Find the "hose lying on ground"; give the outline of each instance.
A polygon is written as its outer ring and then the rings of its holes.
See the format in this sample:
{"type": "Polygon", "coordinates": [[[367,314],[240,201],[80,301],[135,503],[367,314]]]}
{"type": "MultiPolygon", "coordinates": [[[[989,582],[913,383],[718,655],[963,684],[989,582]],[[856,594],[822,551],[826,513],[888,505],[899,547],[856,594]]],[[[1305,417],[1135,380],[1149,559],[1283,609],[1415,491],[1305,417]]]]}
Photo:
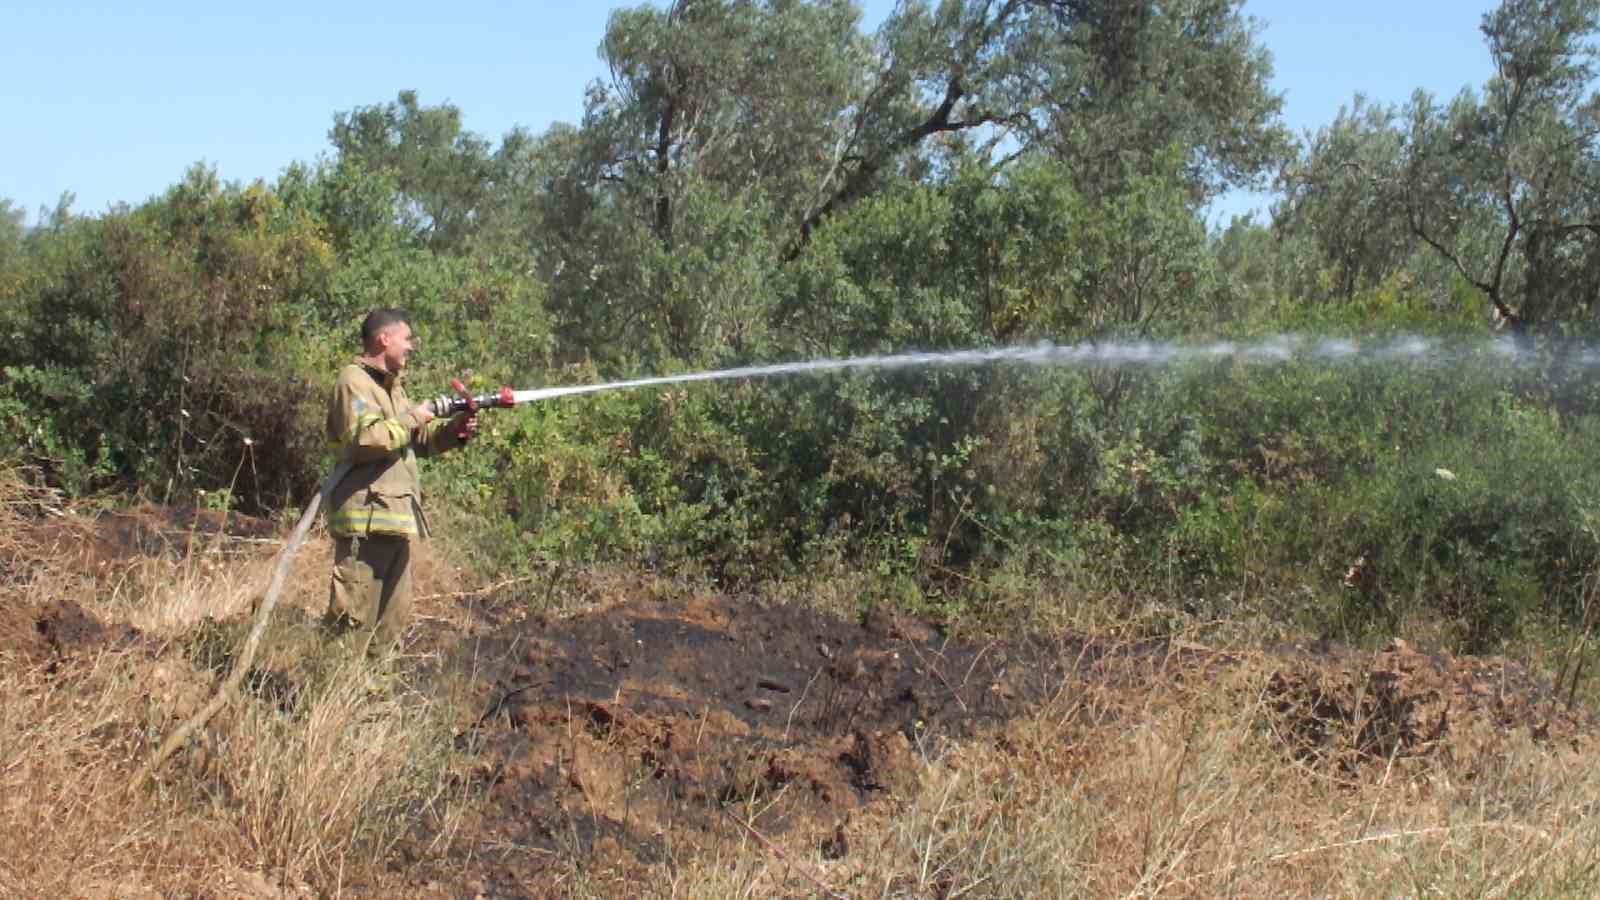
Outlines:
{"type": "Polygon", "coordinates": [[[298,551],[327,496],[351,468],[351,463],[342,461],[324,481],[302,515],[279,554],[265,594],[259,606],[244,645],[227,677],[207,704],[175,729],[152,754],[132,780],[130,787],[138,787],[153,775],[180,746],[198,729],[202,727],[236,695],[238,687],[251,666],[267,624],[281,594],[294,554],[298,551]]]}

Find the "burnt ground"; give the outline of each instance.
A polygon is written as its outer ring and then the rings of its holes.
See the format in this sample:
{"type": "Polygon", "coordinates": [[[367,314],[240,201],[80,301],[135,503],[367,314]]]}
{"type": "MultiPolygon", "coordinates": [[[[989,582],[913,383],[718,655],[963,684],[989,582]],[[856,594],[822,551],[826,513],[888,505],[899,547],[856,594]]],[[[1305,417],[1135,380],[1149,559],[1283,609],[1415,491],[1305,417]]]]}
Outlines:
{"type": "Polygon", "coordinates": [[[102,577],[141,559],[182,559],[201,547],[238,556],[259,552],[265,547],[276,549],[279,528],[271,520],[197,507],[167,507],[148,504],[126,509],[104,511],[94,515],[60,514],[36,515],[21,534],[0,534],[0,574],[8,582],[39,568],[67,569],[102,577]]]}
{"type": "MultiPolygon", "coordinates": [[[[575,858],[607,883],[626,884],[655,863],[683,861],[751,837],[802,839],[825,857],[847,854],[850,817],[913,796],[926,758],[951,741],[995,739],[1005,722],[1064,695],[1094,691],[1121,694],[1132,711],[1152,684],[1186,680],[1205,691],[1220,669],[1245,665],[1262,674],[1254,689],[1266,734],[1284,755],[1353,782],[1400,767],[1424,768],[1448,760],[1451,734],[1466,728],[1525,733],[1540,742],[1579,745],[1592,741],[1596,723],[1581,706],[1571,710],[1544,680],[1509,659],[1425,653],[1398,641],[1375,653],[1322,644],[1239,653],[1162,640],[1120,642],[1076,634],[956,640],[929,621],[881,609],[853,621],[762,598],[647,589],[608,590],[613,599],[573,614],[530,614],[531,599],[505,590],[474,606],[468,622],[449,598],[437,607],[459,615],[423,616],[411,637],[414,665],[401,674],[425,693],[451,691],[465,700],[456,704],[457,788],[473,799],[446,836],[426,814],[391,854],[391,873],[413,897],[539,897],[559,893],[575,858]]],[[[0,603],[0,658],[46,665],[143,640],[127,625],[99,621],[76,602],[0,603]]],[[[98,532],[72,537],[74,551],[113,561],[149,548],[98,532]]],[[[104,528],[134,527],[169,553],[173,537],[197,526],[159,517],[140,526],[109,517],[104,528]]],[[[156,657],[185,652],[180,643],[143,646],[155,669],[214,675],[226,666],[172,667],[156,657]]],[[[268,670],[250,683],[283,685],[298,676],[268,670]]],[[[215,640],[218,625],[210,623],[188,645],[215,640]]],[[[185,684],[185,705],[192,708],[205,692],[185,684]]],[[[12,569],[37,558],[3,560],[12,569]]]]}
{"type": "Polygon", "coordinates": [[[1223,667],[1264,665],[1265,681],[1255,685],[1265,731],[1284,754],[1353,783],[1408,767],[1419,772],[1448,760],[1453,730],[1485,724],[1498,734],[1523,731],[1544,742],[1585,743],[1596,731],[1592,715],[1568,709],[1537,676],[1511,660],[1422,653],[1398,640],[1377,653],[1323,644],[1239,655],[1167,640],[1117,642],[1084,635],[1029,636],[983,641],[948,640],[932,622],[879,611],[850,622],[804,607],[722,594],[658,600],[641,596],[567,617],[518,616],[515,601],[487,615],[479,634],[450,648],[445,670],[478,672],[473,684],[475,720],[461,724],[460,741],[479,761],[472,775],[487,799],[461,831],[473,835],[462,881],[462,859],[429,859],[425,831],[401,849],[419,886],[465,883],[471,895],[514,898],[549,895],[574,855],[624,884],[651,863],[710,853],[751,833],[764,837],[801,835],[826,858],[849,852],[845,834],[852,815],[868,806],[911,798],[926,760],[946,741],[1004,740],[1002,724],[1065,694],[1105,691],[1118,697],[1109,715],[1133,714],[1152,685],[1186,681],[1202,692],[1223,667]]]}
{"type": "Polygon", "coordinates": [[[1062,656],[1037,642],[977,644],[947,640],[927,622],[883,613],[851,623],[798,606],[712,595],[665,600],[637,599],[563,618],[533,617],[486,623],[485,635],[454,647],[446,670],[476,670],[476,720],[463,725],[460,741],[475,750],[490,804],[472,830],[484,845],[517,848],[487,863],[479,879],[488,896],[522,896],[559,850],[601,854],[621,870],[646,865],[737,834],[748,825],[771,837],[797,826],[827,832],[845,823],[852,811],[891,796],[907,796],[917,783],[918,752],[932,741],[970,737],[1031,707],[1062,681],[1062,656]]]}
{"type": "MultiPolygon", "coordinates": [[[[0,583],[25,586],[34,574],[65,571],[88,574],[100,585],[116,578],[121,571],[145,558],[182,559],[198,547],[220,550],[233,559],[261,551],[263,546],[277,546],[275,525],[267,520],[200,508],[144,506],[87,516],[55,514],[34,516],[22,530],[0,534],[0,583]]],[[[71,597],[40,603],[25,601],[30,592],[24,586],[21,597],[0,598],[0,651],[8,651],[24,663],[52,665],[66,658],[105,649],[119,649],[141,641],[139,631],[123,623],[102,622],[71,597]]]]}

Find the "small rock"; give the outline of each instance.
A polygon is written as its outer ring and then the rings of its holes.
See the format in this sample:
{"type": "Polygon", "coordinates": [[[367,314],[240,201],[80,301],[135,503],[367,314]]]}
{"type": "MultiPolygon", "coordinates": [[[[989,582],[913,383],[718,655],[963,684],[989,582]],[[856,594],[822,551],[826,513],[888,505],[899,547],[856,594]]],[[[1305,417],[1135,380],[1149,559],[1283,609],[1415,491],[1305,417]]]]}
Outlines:
{"type": "Polygon", "coordinates": [[[751,710],[764,713],[772,710],[773,704],[771,700],[759,697],[753,697],[745,700],[745,705],[751,710]]]}

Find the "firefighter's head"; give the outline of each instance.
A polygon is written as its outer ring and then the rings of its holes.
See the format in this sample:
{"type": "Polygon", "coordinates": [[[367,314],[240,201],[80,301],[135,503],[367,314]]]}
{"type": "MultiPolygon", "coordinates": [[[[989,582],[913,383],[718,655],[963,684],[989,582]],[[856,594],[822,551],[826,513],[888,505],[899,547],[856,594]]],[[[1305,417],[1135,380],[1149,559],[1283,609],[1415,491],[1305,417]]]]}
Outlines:
{"type": "Polygon", "coordinates": [[[409,354],[414,348],[414,336],[406,315],[402,310],[391,308],[372,310],[363,321],[361,328],[361,337],[365,355],[370,359],[381,362],[384,369],[392,373],[399,373],[405,368],[409,354]]]}

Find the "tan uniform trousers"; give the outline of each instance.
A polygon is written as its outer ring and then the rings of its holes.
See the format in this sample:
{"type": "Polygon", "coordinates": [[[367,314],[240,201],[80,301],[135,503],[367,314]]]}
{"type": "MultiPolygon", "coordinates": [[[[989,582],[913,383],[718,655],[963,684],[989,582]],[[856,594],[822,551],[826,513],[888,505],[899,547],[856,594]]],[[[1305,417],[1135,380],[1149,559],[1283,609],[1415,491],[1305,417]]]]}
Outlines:
{"type": "Polygon", "coordinates": [[[359,535],[335,538],[328,621],[337,631],[351,635],[362,653],[383,654],[398,643],[411,619],[410,539],[405,536],[381,535],[359,535]]]}

